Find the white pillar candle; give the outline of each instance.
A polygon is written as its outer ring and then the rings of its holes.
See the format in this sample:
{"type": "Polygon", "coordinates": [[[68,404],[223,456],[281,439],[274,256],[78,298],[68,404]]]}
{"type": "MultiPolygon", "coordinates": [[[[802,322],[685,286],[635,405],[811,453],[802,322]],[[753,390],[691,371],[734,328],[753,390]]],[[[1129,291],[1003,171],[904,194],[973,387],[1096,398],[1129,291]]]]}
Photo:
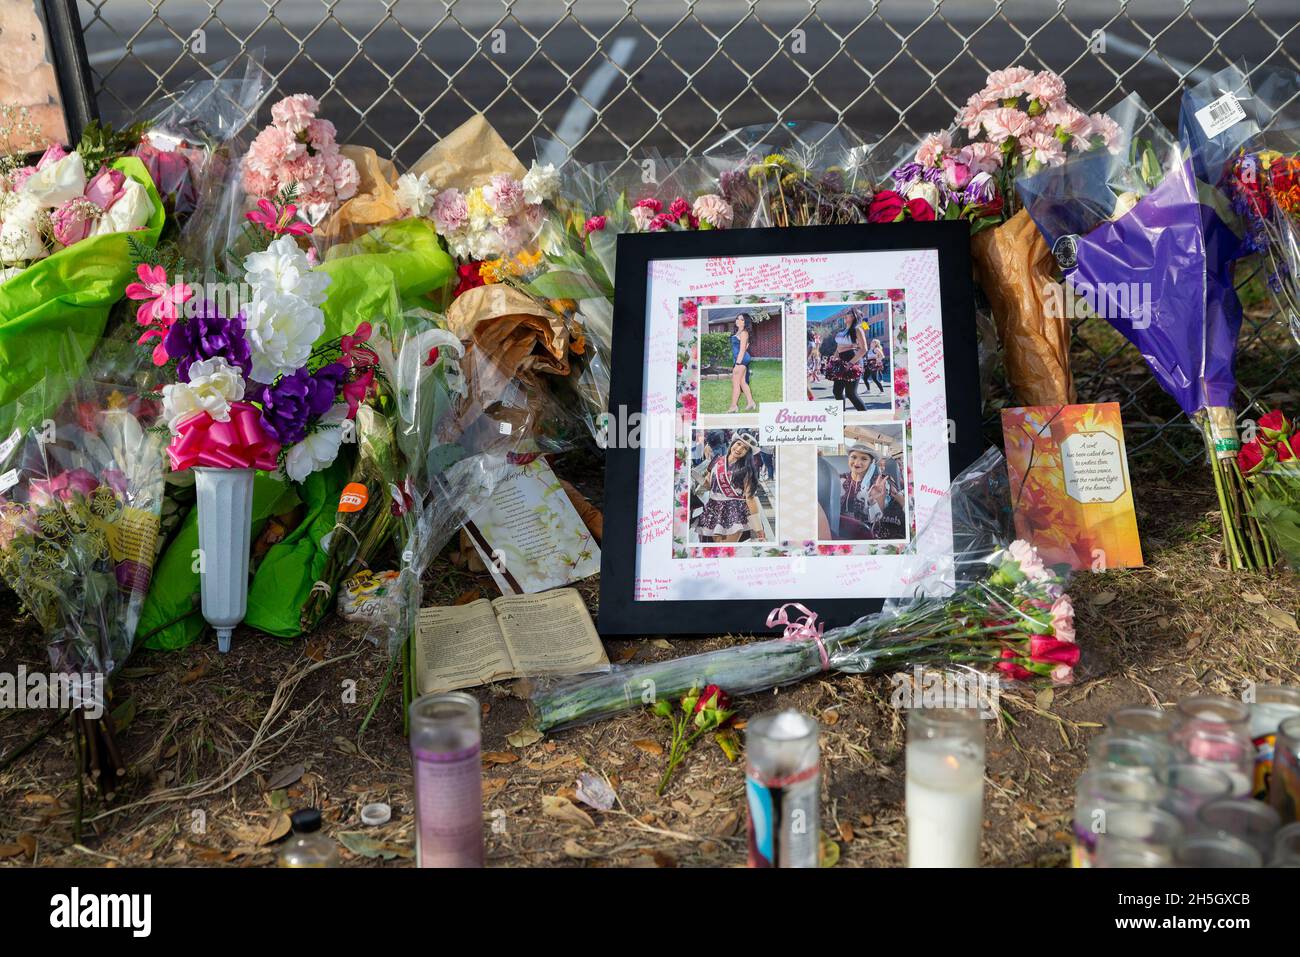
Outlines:
{"type": "Polygon", "coordinates": [[[982,724],[976,718],[960,724],[968,725],[968,733],[955,736],[925,737],[910,733],[906,754],[906,783],[905,796],[908,831],[908,867],[975,867],[979,865],[983,818],[983,783],[985,767],[982,724]]]}

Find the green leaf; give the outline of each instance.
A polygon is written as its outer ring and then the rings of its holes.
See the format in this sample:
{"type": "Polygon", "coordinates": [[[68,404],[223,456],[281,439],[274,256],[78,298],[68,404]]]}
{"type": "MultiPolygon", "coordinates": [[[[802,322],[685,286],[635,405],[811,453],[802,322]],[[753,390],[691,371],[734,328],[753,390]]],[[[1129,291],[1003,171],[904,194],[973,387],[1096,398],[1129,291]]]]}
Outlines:
{"type": "Polygon", "coordinates": [[[542,275],[528,284],[525,289],[543,298],[550,299],[579,299],[604,295],[600,287],[586,274],[575,271],[552,271],[542,275]]]}
{"type": "Polygon", "coordinates": [[[134,696],[130,696],[113,709],[112,716],[114,730],[119,733],[124,731],[134,720],[136,713],[136,702],[134,696]]]}
{"type": "Polygon", "coordinates": [[[413,850],[409,847],[379,840],[362,831],[340,832],[337,836],[340,843],[353,853],[371,859],[391,860],[395,858],[409,858],[413,856],[413,850]]]}

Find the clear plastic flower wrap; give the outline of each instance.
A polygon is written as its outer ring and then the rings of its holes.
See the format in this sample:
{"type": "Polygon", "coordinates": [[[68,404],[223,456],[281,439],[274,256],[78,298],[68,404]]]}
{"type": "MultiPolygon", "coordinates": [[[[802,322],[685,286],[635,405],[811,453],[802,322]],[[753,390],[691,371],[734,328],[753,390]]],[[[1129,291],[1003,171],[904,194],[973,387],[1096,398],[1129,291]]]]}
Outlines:
{"type": "Polygon", "coordinates": [[[157,404],[139,394],[122,391],[116,384],[81,381],[71,388],[66,401],[43,423],[8,444],[0,507],[0,572],[47,635],[51,664],[56,671],[111,675],[130,654],[153,567],[164,488],[164,438],[151,428],[157,415],[157,404]]]}
{"type": "Polygon", "coordinates": [[[607,674],[540,683],[529,699],[536,728],[545,731],[609,716],[714,683],[732,695],[752,693],[829,672],[868,673],[925,665],[985,673],[987,679],[1070,681],[1080,653],[1074,641],[1073,608],[1064,590],[1065,570],[1046,569],[1030,544],[1014,540],[1005,464],[1000,451],[990,449],[958,477],[910,550],[915,563],[908,575],[916,584],[912,596],[891,601],[878,613],[865,616],[850,625],[823,632],[813,611],[792,603],[773,609],[768,624],[786,629],[783,637],[673,660],[615,668],[607,674]]]}

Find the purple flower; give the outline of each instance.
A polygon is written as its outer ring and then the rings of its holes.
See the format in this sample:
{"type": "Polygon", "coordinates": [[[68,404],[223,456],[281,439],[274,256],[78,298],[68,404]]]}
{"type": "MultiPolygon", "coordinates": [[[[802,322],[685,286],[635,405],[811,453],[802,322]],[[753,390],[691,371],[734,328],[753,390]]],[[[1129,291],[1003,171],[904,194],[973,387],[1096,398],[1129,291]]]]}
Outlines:
{"type": "Polygon", "coordinates": [[[170,328],[164,341],[166,353],[177,360],[179,381],[188,382],[191,363],[218,357],[224,358],[231,366],[239,368],[246,378],[250,373],[252,365],[249,345],[244,334],[244,317],[241,313],[230,319],[224,318],[212,302],[205,300],[196,307],[194,315],[179,319],[170,328]]]}
{"type": "Polygon", "coordinates": [[[261,415],[262,423],[270,435],[284,445],[292,445],[305,438],[311,421],[325,414],[332,406],[347,375],[347,368],[340,363],[332,363],[322,367],[314,374],[304,367],[291,374],[282,376],[274,385],[261,387],[260,395],[255,396],[262,408],[261,415]]]}

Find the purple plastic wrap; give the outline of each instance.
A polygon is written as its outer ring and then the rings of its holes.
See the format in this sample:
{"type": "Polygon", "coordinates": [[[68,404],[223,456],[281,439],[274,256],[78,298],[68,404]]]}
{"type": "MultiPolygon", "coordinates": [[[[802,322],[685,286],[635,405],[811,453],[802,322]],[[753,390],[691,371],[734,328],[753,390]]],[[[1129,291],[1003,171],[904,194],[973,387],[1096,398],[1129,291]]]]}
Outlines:
{"type": "Polygon", "coordinates": [[[1202,200],[1189,161],[1174,167],[1158,186],[1117,219],[1104,223],[1077,240],[1076,266],[1064,273],[1077,294],[1097,303],[1095,310],[1137,347],[1162,386],[1189,416],[1206,407],[1233,407],[1235,351],[1243,313],[1232,282],[1233,265],[1241,249],[1241,239],[1224,220],[1216,207],[1202,200]]]}

